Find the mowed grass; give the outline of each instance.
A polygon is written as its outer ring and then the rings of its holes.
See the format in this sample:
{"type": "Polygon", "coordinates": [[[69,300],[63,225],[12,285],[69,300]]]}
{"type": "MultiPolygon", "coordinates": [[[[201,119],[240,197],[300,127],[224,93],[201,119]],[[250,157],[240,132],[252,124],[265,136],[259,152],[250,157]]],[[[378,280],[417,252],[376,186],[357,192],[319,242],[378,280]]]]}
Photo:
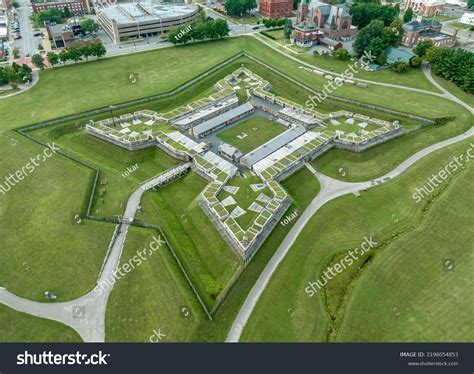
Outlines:
{"type": "MultiPolygon", "coordinates": [[[[202,321],[192,337],[192,341],[221,342],[225,340],[228,331],[251,288],[278,247],[290,230],[295,221],[287,225],[278,224],[254,257],[236,284],[231,289],[228,296],[220,306],[213,318],[212,322],[205,320],[202,321]]],[[[305,168],[294,174],[288,179],[281,183],[283,186],[291,195],[293,202],[284,216],[294,213],[296,209],[305,209],[312,199],[319,193],[320,187],[318,180],[305,168]]]]}
{"type": "Polygon", "coordinates": [[[474,182],[474,169],[472,165],[463,175],[455,179],[450,187],[435,205],[420,227],[391,245],[376,258],[361,278],[348,302],[347,315],[341,325],[337,340],[342,341],[414,341],[418,342],[435,341],[441,342],[457,341],[472,342],[474,338],[474,323],[472,317],[474,302],[474,294],[472,290],[474,283],[474,229],[472,223],[472,190],[466,187],[474,182]],[[454,266],[450,271],[446,261],[454,266]]]}
{"type": "MultiPolygon", "coordinates": [[[[34,171],[4,194],[0,194],[0,257],[1,261],[0,274],[0,286],[20,296],[35,300],[45,301],[43,294],[46,291],[57,293],[58,301],[70,300],[83,295],[92,289],[98,276],[113,230],[111,225],[87,221],[80,224],[75,223],[74,216],[82,212],[93,173],[87,169],[65,159],[61,156],[56,155],[38,164],[34,171]]],[[[44,148],[16,134],[11,136],[0,135],[1,183],[8,174],[21,169],[34,157],[43,152],[44,148]]]]}
{"type": "MultiPolygon", "coordinates": [[[[111,294],[108,305],[106,317],[106,342],[150,342],[150,338],[155,331],[165,335],[161,341],[168,342],[189,341],[198,321],[205,317],[196,300],[167,247],[164,246],[160,248],[124,277],[117,281],[111,294]]],[[[133,227],[129,230],[120,264],[126,264],[140,250],[148,248],[154,237],[158,237],[158,233],[153,230],[133,227]]]]}
{"type": "Polygon", "coordinates": [[[143,182],[178,164],[179,160],[172,158],[156,147],[133,152],[85,133],[83,129],[70,124],[65,124],[41,129],[31,133],[39,138],[50,143],[54,142],[61,150],[86,162],[100,170],[101,174],[96,191],[92,214],[96,216],[113,216],[123,214],[130,194],[143,182]],[[128,173],[127,170],[134,170],[128,173]]]}
{"type": "Polygon", "coordinates": [[[457,155],[466,151],[469,146],[468,140],[439,151],[421,160],[395,180],[362,193],[361,197],[347,195],[330,202],[311,219],[273,276],[258,303],[243,333],[242,341],[290,341],[379,340],[383,341],[404,340],[439,340],[446,326],[458,326],[441,340],[473,340],[472,310],[474,301],[466,281],[473,282],[471,243],[472,229],[468,222],[473,201],[468,192],[458,194],[454,186],[466,186],[472,183],[472,165],[466,170],[459,169],[430,197],[417,204],[411,196],[416,188],[422,186],[432,174],[436,173],[457,155]],[[325,270],[370,236],[380,245],[331,280],[324,289],[311,298],[305,290],[309,282],[317,281],[325,270]],[[456,264],[464,263],[454,269],[459,273],[440,277],[443,259],[451,257],[456,264]],[[437,306],[433,305],[443,297],[450,299],[437,306]],[[399,308],[400,316],[396,317],[392,308],[399,308]],[[446,227],[441,233],[437,231],[443,223],[446,227]],[[441,285],[441,278],[448,282],[441,285]],[[456,321],[449,321],[455,315],[456,321]],[[426,331],[420,336],[420,330],[426,331]]]}
{"type": "Polygon", "coordinates": [[[57,322],[32,316],[21,312],[16,311],[0,303],[0,343],[29,342],[82,342],[80,336],[72,329],[57,322]]]}
{"type": "Polygon", "coordinates": [[[225,287],[227,283],[240,265],[240,260],[227,245],[199,205],[200,194],[204,189],[208,182],[191,172],[181,179],[155,192],[146,192],[142,199],[143,212],[137,215],[137,219],[147,222],[160,225],[172,246],[176,252],[204,301],[209,308],[213,306],[216,298],[225,287]]]}
{"type": "Polygon", "coordinates": [[[217,137],[223,141],[236,147],[244,153],[248,153],[286,130],[281,124],[272,121],[260,115],[255,114],[232,127],[217,134],[217,137]],[[237,138],[244,132],[247,136],[242,139],[237,138]]]}
{"type": "Polygon", "coordinates": [[[448,91],[472,107],[474,107],[474,95],[466,92],[459,87],[454,83],[443,78],[433,73],[432,74],[433,78],[442,86],[448,91]]]}

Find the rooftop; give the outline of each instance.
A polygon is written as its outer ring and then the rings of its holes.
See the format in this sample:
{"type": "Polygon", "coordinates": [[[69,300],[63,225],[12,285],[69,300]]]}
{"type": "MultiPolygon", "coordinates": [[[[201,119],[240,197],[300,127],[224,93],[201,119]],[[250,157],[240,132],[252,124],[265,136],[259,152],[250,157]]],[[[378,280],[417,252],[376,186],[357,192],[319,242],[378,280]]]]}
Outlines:
{"type": "Polygon", "coordinates": [[[163,4],[158,2],[149,1],[145,2],[123,3],[106,6],[102,9],[103,13],[107,18],[115,20],[119,24],[125,24],[148,21],[160,20],[183,17],[197,11],[197,6],[194,4],[163,4]]]}

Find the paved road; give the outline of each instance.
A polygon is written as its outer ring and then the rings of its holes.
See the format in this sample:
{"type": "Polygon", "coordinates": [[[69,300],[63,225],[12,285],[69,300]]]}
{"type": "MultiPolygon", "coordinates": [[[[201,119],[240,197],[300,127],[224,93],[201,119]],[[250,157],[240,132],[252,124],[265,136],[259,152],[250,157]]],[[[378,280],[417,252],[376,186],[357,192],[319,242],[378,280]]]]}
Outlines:
{"type": "Polygon", "coordinates": [[[38,45],[41,38],[34,37],[32,29],[31,22],[29,18],[31,16],[32,12],[29,7],[29,0],[18,0],[19,5],[18,12],[18,18],[20,26],[20,34],[22,37],[22,39],[13,41],[14,47],[19,47],[23,56],[29,55],[31,56],[36,53],[38,49],[38,45]]]}
{"type": "MultiPolygon", "coordinates": [[[[18,311],[60,322],[76,330],[85,342],[105,342],[105,316],[108,299],[113,287],[104,287],[105,289],[101,292],[92,291],[82,297],[72,301],[60,303],[40,303],[21,298],[11,293],[4,288],[0,288],[0,302],[18,311]]],[[[163,177],[163,175],[171,170],[181,171],[182,168],[190,168],[190,163],[177,166],[142,184],[129,198],[123,218],[123,223],[116,227],[117,235],[112,238],[109,252],[97,283],[104,285],[106,281],[111,281],[115,279],[115,275],[118,268],[129,226],[129,222],[133,221],[143,193],[157,185],[163,177]]]]}
{"type": "Polygon", "coordinates": [[[269,262],[252,288],[240,310],[226,338],[226,342],[238,342],[241,336],[243,330],[256,304],[275,271],[280,263],[284,258],[301,232],[309,221],[320,208],[331,200],[350,193],[358,193],[358,192],[386,182],[398,176],[408,168],[427,155],[442,148],[466,139],[470,136],[474,135],[474,127],[463,134],[430,146],[418,152],[403,162],[394,169],[385,175],[372,181],[356,183],[351,183],[339,181],[322,174],[315,170],[311,165],[307,164],[308,168],[314,173],[320,182],[321,186],[321,191],[313,200],[287,235],[269,262]]]}
{"type": "Polygon", "coordinates": [[[451,93],[442,86],[432,77],[431,72],[430,66],[424,63],[423,63],[421,67],[426,78],[435,86],[441,91],[443,92],[446,97],[464,107],[472,113],[474,114],[474,108],[473,108],[451,93]]]}

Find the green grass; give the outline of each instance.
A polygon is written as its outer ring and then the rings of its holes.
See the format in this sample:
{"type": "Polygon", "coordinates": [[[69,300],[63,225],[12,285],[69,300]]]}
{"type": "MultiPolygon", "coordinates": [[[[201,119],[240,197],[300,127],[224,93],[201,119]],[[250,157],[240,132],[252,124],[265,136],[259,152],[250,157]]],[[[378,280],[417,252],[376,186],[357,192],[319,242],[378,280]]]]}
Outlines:
{"type": "Polygon", "coordinates": [[[471,315],[474,299],[465,282],[472,282],[472,244],[470,240],[472,229],[469,221],[472,196],[464,187],[472,182],[472,168],[458,171],[438,189],[438,193],[416,204],[411,195],[417,187],[422,186],[432,174],[436,173],[450,161],[452,156],[466,152],[470,141],[463,141],[424,158],[395,180],[362,193],[361,197],[347,195],[330,202],[313,216],[273,276],[258,303],[243,333],[242,341],[332,341],[336,340],[357,341],[363,340],[392,341],[437,341],[473,340],[473,322],[471,315]],[[324,289],[310,299],[305,290],[309,283],[318,280],[324,270],[362,242],[366,236],[371,236],[380,245],[364,257],[358,259],[352,267],[330,280],[324,289]],[[442,273],[443,258],[451,258],[458,265],[452,275],[442,273]],[[397,320],[393,313],[393,307],[398,307],[401,313],[397,320]]]}
{"type": "MultiPolygon", "coordinates": [[[[167,247],[161,247],[137,267],[116,283],[109,299],[106,317],[106,342],[148,342],[154,330],[166,335],[162,341],[166,342],[189,341],[190,337],[199,321],[204,318],[203,313],[171,254],[167,247]]],[[[147,248],[157,234],[154,230],[132,227],[128,233],[121,262],[123,264],[129,261],[140,249],[147,248]]]]}
{"type": "MultiPolygon", "coordinates": [[[[0,269],[0,285],[20,296],[44,302],[43,292],[48,291],[56,293],[59,301],[74,299],[85,294],[93,288],[99,273],[113,230],[112,225],[86,221],[81,224],[74,223],[74,215],[82,212],[92,176],[92,172],[60,156],[54,156],[39,164],[33,172],[4,195],[0,195],[0,256],[2,265],[0,269]]],[[[44,151],[42,147],[20,136],[0,135],[0,156],[3,174],[12,173],[22,168],[34,157],[44,151]]]]}
{"type": "Polygon", "coordinates": [[[260,115],[253,115],[234,126],[217,134],[217,137],[223,141],[236,147],[244,153],[248,153],[281,133],[285,131],[285,127],[278,123],[271,121],[260,115]],[[248,134],[246,138],[240,139],[236,136],[242,133],[248,134]]]}
{"type": "Polygon", "coordinates": [[[232,194],[223,190],[217,196],[220,201],[222,201],[229,196],[233,196],[237,204],[227,207],[230,212],[238,206],[239,206],[247,212],[241,216],[236,218],[237,223],[245,230],[250,227],[259,214],[248,209],[249,207],[254,201],[258,203],[255,199],[262,193],[266,194],[269,198],[273,197],[272,192],[266,188],[262,190],[254,192],[250,186],[253,184],[261,184],[262,182],[260,178],[256,176],[249,176],[245,178],[238,176],[236,176],[228,182],[228,186],[240,187],[236,194],[232,194]]]}
{"type": "Polygon", "coordinates": [[[279,30],[271,30],[265,31],[266,34],[271,36],[277,40],[279,40],[283,39],[287,41],[287,45],[289,43],[289,39],[285,37],[283,28],[279,30]]]}
{"type": "MultiPolygon", "coordinates": [[[[230,291],[228,296],[221,305],[214,316],[213,322],[203,320],[196,330],[192,338],[193,341],[211,341],[216,342],[225,340],[227,333],[248,293],[263,269],[287,234],[291,228],[292,224],[284,226],[279,223],[247,267],[237,283],[230,291]]],[[[311,200],[318,194],[320,187],[316,178],[305,168],[292,175],[292,176],[282,183],[284,188],[289,192],[294,200],[294,203],[287,209],[287,214],[292,213],[298,207],[304,210],[311,200]]]]}
{"type": "Polygon", "coordinates": [[[418,151],[432,144],[454,136],[469,129],[474,123],[470,115],[466,111],[453,121],[441,126],[430,126],[395,139],[367,150],[361,153],[332,149],[316,159],[312,164],[322,172],[335,178],[346,181],[360,181],[372,179],[383,175],[412,155],[418,151]]]}
{"type": "Polygon", "coordinates": [[[448,26],[453,28],[460,29],[464,29],[468,30],[470,26],[471,25],[469,25],[459,22],[453,21],[455,22],[452,22],[448,23],[448,26]]]}
{"type": "Polygon", "coordinates": [[[27,342],[82,342],[80,336],[72,329],[57,322],[32,316],[24,313],[18,312],[5,306],[0,303],[0,343],[27,342]]]}
{"type": "Polygon", "coordinates": [[[215,299],[224,288],[240,264],[240,260],[226,244],[198,204],[200,194],[208,182],[193,173],[189,173],[187,176],[155,192],[146,193],[142,199],[143,212],[137,215],[137,219],[160,225],[196,286],[201,296],[208,307],[213,307],[215,299]]]}
{"type": "Polygon", "coordinates": [[[141,183],[178,164],[180,162],[155,147],[132,152],[85,133],[83,129],[69,124],[45,128],[34,132],[32,134],[47,142],[54,143],[67,153],[87,162],[102,171],[100,181],[105,181],[105,184],[98,183],[92,214],[98,216],[113,216],[123,214],[127,202],[130,195],[141,183]],[[138,169],[129,175],[124,177],[122,174],[137,164],[138,169]]]}
{"type": "Polygon", "coordinates": [[[454,83],[443,78],[433,73],[432,75],[435,80],[442,86],[451,93],[472,107],[474,107],[474,95],[466,92],[459,87],[454,83]]]}

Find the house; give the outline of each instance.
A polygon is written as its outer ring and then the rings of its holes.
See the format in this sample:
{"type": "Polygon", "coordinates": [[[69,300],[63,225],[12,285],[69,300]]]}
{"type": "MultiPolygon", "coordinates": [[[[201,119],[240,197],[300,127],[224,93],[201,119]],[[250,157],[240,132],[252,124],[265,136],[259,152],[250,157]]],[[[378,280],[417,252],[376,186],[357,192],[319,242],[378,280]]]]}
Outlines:
{"type": "Polygon", "coordinates": [[[319,39],[323,37],[324,33],[318,28],[314,22],[308,21],[304,21],[296,25],[295,25],[290,39],[291,43],[304,48],[313,46],[318,43],[319,39]]]}
{"type": "Polygon", "coordinates": [[[332,51],[335,51],[343,46],[341,42],[328,38],[324,37],[319,40],[319,43],[327,48],[332,51]]]}
{"type": "Polygon", "coordinates": [[[385,51],[386,57],[386,61],[389,65],[395,62],[403,62],[409,64],[411,60],[415,55],[415,54],[405,49],[399,48],[390,47],[385,51]]]}
{"type": "Polygon", "coordinates": [[[451,47],[456,44],[457,29],[452,35],[443,33],[441,31],[442,26],[440,22],[434,20],[418,17],[417,20],[406,23],[402,26],[403,32],[402,39],[400,45],[412,48],[418,44],[418,42],[425,40],[431,40],[434,46],[444,46],[451,47]]]}
{"type": "Polygon", "coordinates": [[[356,35],[358,27],[352,26],[352,18],[347,9],[345,4],[330,5],[316,0],[304,0],[298,5],[297,24],[301,24],[302,22],[313,23],[328,39],[338,40],[352,37],[356,35]]]}

